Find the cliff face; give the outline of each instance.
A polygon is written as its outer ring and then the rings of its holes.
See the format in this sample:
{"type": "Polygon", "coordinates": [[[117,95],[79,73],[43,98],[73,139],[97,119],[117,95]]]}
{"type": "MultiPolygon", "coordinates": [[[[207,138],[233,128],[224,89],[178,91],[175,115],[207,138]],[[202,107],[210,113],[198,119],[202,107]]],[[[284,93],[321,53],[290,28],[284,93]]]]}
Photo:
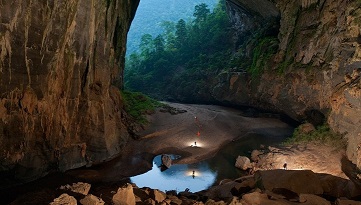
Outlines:
{"type": "Polygon", "coordinates": [[[122,120],[122,101],[119,91],[114,85],[122,85],[121,78],[124,61],[126,35],[138,4],[139,0],[126,1],[118,0],[97,1],[93,0],[43,1],[32,0],[28,1],[15,0],[0,2],[0,164],[0,173],[5,175],[16,176],[15,180],[30,180],[38,177],[54,169],[65,170],[103,161],[116,156],[129,137],[127,130],[122,120]]]}
{"type": "MultiPolygon", "coordinates": [[[[312,120],[314,113],[323,113],[327,118],[328,122],[335,131],[346,134],[348,142],[347,157],[361,169],[361,56],[360,45],[361,41],[360,26],[361,14],[360,1],[336,0],[332,1],[316,0],[305,0],[297,1],[279,0],[274,2],[280,12],[280,31],[278,35],[279,45],[278,51],[264,68],[264,73],[256,80],[243,73],[224,73],[219,76],[219,80],[214,90],[214,96],[220,101],[226,101],[234,104],[249,105],[266,108],[285,113],[297,120],[312,120]]],[[[242,0],[237,1],[242,4],[242,0]]]]}

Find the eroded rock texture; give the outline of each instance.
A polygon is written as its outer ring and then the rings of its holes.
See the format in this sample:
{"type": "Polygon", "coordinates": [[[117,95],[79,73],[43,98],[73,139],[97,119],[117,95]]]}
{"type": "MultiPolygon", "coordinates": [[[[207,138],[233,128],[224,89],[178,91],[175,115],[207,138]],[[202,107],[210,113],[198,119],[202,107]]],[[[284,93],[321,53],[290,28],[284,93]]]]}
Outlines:
{"type": "MultiPolygon", "coordinates": [[[[361,60],[360,45],[361,41],[360,26],[361,16],[360,1],[335,0],[331,1],[317,0],[302,0],[298,1],[278,0],[275,3],[280,12],[280,30],[278,36],[280,43],[277,53],[266,66],[264,74],[258,79],[251,79],[246,73],[238,72],[221,74],[213,94],[219,101],[224,101],[236,104],[257,106],[286,113],[297,120],[317,120],[319,115],[325,115],[329,123],[334,130],[341,133],[345,133],[348,141],[347,152],[347,157],[360,168],[361,164],[361,60]]],[[[238,0],[240,4],[248,1],[238,0]]]]}
{"type": "MultiPolygon", "coordinates": [[[[1,173],[11,176],[16,176],[14,180],[30,180],[38,177],[54,169],[65,170],[103,161],[116,156],[129,137],[127,130],[122,122],[122,100],[118,89],[114,85],[122,85],[121,78],[124,61],[126,35],[138,4],[140,0],[73,0],[61,1],[31,0],[27,1],[15,0],[13,1],[0,1],[0,169],[1,173]]],[[[3,178],[1,182],[6,183],[3,178]]]]}

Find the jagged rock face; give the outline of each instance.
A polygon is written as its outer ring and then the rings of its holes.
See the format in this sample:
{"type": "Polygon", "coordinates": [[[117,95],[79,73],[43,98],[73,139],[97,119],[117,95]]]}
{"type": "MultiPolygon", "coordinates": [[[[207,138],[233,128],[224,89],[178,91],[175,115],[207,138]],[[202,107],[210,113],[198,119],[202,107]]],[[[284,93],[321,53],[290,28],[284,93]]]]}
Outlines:
{"type": "Polygon", "coordinates": [[[239,9],[253,17],[253,18],[257,16],[260,17],[264,19],[268,19],[273,18],[278,16],[279,14],[278,8],[272,2],[268,0],[227,0],[227,4],[229,4],[233,5],[233,8],[239,10],[239,9]]]}
{"type": "Polygon", "coordinates": [[[236,48],[243,41],[248,37],[254,34],[254,32],[258,30],[263,27],[270,27],[270,25],[278,27],[277,23],[280,14],[278,8],[272,3],[266,0],[249,1],[247,0],[226,0],[226,6],[229,18],[232,24],[232,28],[235,32],[232,40],[233,40],[236,48]]]}
{"type": "Polygon", "coordinates": [[[220,101],[241,105],[250,105],[283,112],[300,121],[307,119],[307,113],[313,110],[317,110],[325,114],[329,123],[334,130],[341,133],[345,133],[348,140],[347,157],[361,169],[361,123],[360,119],[361,113],[361,59],[360,42],[361,44],[360,24],[361,16],[360,1],[354,1],[336,0],[332,1],[316,0],[305,0],[297,1],[279,0],[274,2],[281,13],[280,30],[278,37],[280,42],[278,51],[268,68],[259,79],[251,79],[247,74],[238,72],[221,74],[213,91],[213,96],[220,101]]]}
{"type": "Polygon", "coordinates": [[[23,180],[30,180],[45,174],[48,170],[55,169],[65,170],[82,166],[88,163],[96,163],[116,156],[129,137],[127,130],[122,122],[122,102],[119,90],[113,85],[122,84],[121,79],[124,61],[126,35],[138,4],[140,0],[124,1],[118,0],[96,1],[92,0],[44,1],[33,0],[29,1],[13,0],[0,3],[0,168],[2,172],[16,173],[16,179],[23,180]]]}

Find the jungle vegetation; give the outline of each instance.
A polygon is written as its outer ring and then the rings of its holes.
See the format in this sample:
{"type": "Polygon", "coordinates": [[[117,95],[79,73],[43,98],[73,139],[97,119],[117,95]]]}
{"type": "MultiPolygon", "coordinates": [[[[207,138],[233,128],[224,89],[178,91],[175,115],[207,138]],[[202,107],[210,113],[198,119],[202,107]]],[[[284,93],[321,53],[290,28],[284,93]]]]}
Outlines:
{"type": "Polygon", "coordinates": [[[231,30],[231,25],[225,10],[225,4],[221,0],[212,11],[203,3],[195,6],[193,16],[195,17],[190,20],[181,19],[176,22],[163,22],[164,32],[156,36],[146,34],[142,36],[139,51],[131,54],[126,58],[125,79],[125,88],[134,91],[139,91],[158,99],[165,99],[169,100],[169,96],[174,96],[174,92],[181,96],[193,96],[205,91],[210,76],[215,76],[223,67],[229,67],[228,63],[232,53],[231,30]]]}

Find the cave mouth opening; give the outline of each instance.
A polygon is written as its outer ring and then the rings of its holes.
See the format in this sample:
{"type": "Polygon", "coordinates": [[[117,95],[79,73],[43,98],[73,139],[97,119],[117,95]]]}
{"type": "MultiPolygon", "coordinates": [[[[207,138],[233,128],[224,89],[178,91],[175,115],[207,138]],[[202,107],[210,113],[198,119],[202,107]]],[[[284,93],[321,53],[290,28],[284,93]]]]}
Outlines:
{"type": "Polygon", "coordinates": [[[174,0],[170,1],[160,0],[151,1],[141,1],[130,29],[128,35],[124,77],[124,89],[131,91],[138,91],[158,100],[174,102],[201,104],[225,104],[221,96],[225,88],[229,86],[230,74],[235,73],[243,75],[247,78],[256,78],[269,64],[270,57],[277,52],[278,42],[279,21],[265,22],[261,17],[243,9],[229,0],[188,0],[184,1],[174,0]]]}
{"type": "Polygon", "coordinates": [[[124,73],[124,86],[126,90],[139,91],[158,100],[185,102],[202,103],[209,101],[209,99],[203,99],[209,92],[204,89],[208,89],[209,78],[213,77],[221,71],[224,63],[228,61],[232,52],[231,23],[227,14],[225,0],[188,0],[184,1],[176,0],[169,1],[161,0],[154,0],[152,1],[141,1],[128,34],[125,70],[124,73]]]}

